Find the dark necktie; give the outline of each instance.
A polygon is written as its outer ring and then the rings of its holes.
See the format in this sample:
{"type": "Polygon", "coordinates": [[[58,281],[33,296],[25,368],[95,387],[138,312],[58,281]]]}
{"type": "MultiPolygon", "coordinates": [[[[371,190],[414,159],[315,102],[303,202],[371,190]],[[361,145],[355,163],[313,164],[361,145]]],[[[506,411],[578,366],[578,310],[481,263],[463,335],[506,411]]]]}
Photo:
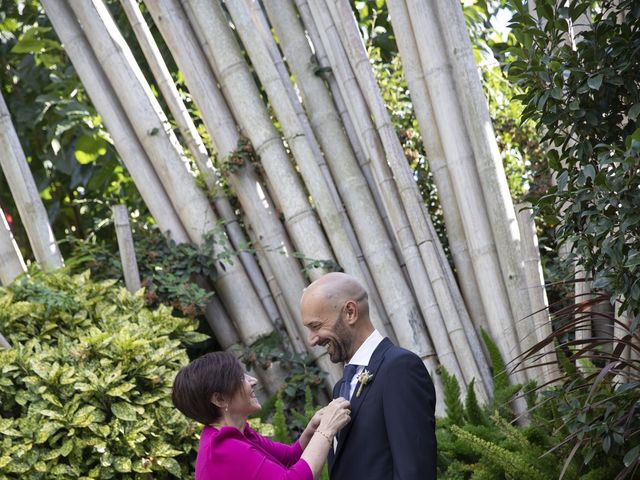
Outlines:
{"type": "Polygon", "coordinates": [[[357,365],[347,364],[344,369],[344,374],[342,379],[342,383],[340,388],[339,397],[346,398],[344,399],[350,400],[351,381],[357,370],[357,365]]]}

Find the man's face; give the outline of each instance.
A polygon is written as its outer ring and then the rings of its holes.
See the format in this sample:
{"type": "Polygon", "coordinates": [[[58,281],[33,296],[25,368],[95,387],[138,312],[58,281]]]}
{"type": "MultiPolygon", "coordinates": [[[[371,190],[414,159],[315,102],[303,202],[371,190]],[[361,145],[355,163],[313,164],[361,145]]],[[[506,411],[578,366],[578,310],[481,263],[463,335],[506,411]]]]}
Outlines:
{"type": "Polygon", "coordinates": [[[337,316],[332,316],[316,311],[312,308],[306,308],[302,307],[302,314],[303,322],[308,331],[308,341],[311,346],[318,345],[324,347],[329,355],[330,359],[333,363],[347,362],[353,354],[353,333],[345,323],[343,318],[344,310],[342,309],[337,316]]]}

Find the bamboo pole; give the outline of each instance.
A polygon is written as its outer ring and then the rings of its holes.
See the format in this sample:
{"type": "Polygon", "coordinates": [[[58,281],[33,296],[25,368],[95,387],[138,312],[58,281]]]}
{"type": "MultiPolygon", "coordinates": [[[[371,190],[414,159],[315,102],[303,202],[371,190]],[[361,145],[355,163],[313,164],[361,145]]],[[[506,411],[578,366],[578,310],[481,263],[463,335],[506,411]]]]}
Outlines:
{"type": "MultiPolygon", "coordinates": [[[[614,349],[617,345],[616,341],[620,341],[627,337],[631,331],[631,320],[627,311],[618,313],[619,305],[620,302],[616,302],[616,321],[614,324],[614,349]]],[[[614,382],[622,384],[626,383],[630,381],[630,370],[627,366],[627,368],[619,370],[614,379],[614,382]]],[[[620,354],[620,361],[628,363],[631,359],[631,345],[625,346],[620,354]]]]}
{"type": "MultiPolygon", "coordinates": [[[[51,22],[96,108],[101,115],[119,153],[133,179],[140,193],[161,230],[167,237],[178,243],[189,241],[186,231],[176,213],[146,155],[138,142],[115,94],[72,12],[63,0],[43,0],[43,5],[51,22]]],[[[238,344],[240,339],[218,297],[214,297],[211,303],[206,306],[205,316],[218,342],[226,349],[238,344]]]]}
{"type": "MultiPolygon", "coordinates": [[[[324,162],[322,153],[313,132],[294,92],[287,73],[284,80],[276,65],[284,68],[281,56],[271,54],[265,41],[272,43],[271,53],[277,48],[267,26],[252,18],[246,6],[240,2],[229,2],[227,6],[236,29],[251,60],[255,71],[268,96],[272,108],[279,121],[287,142],[294,156],[305,184],[313,199],[317,212],[340,266],[357,277],[366,285],[366,279],[348,234],[351,229],[351,225],[342,206],[342,202],[324,162]]],[[[384,335],[388,333],[380,315],[377,311],[375,303],[372,303],[372,317],[376,328],[384,335]]]]}
{"type": "Polygon", "coordinates": [[[203,141],[182,99],[150,30],[135,0],[121,0],[122,5],[150,67],[157,84],[178,127],[182,136],[200,171],[219,215],[224,219],[226,232],[256,291],[271,321],[275,323],[279,318],[279,312],[265,282],[254,257],[243,247],[247,241],[233,209],[220,186],[221,182],[218,172],[214,169],[203,141]]]}
{"type": "MultiPolygon", "coordinates": [[[[223,94],[230,104],[235,117],[243,133],[251,142],[260,159],[270,186],[271,195],[275,198],[285,217],[285,223],[294,245],[307,259],[316,259],[329,260],[333,259],[333,254],[312,210],[299,176],[288,157],[281,140],[273,125],[248,66],[218,0],[194,0],[188,3],[199,26],[198,33],[202,34],[204,51],[212,67],[221,86],[223,94]]],[[[312,279],[318,278],[326,271],[318,268],[309,268],[309,274],[312,279]]]]}
{"type": "MultiPolygon", "coordinates": [[[[535,328],[533,332],[533,340],[527,343],[531,349],[532,343],[538,343],[552,334],[552,328],[549,313],[548,304],[535,224],[532,214],[532,206],[529,202],[516,205],[518,222],[522,241],[522,249],[526,278],[526,287],[529,294],[535,328]]],[[[560,377],[554,345],[549,343],[544,349],[537,359],[544,364],[534,370],[540,378],[536,378],[539,385],[556,380],[560,377]]],[[[525,350],[525,344],[522,349],[525,350]]]]}
{"type": "MultiPolygon", "coordinates": [[[[184,76],[187,85],[198,106],[207,129],[223,163],[234,154],[241,139],[230,111],[216,84],[216,80],[180,5],[175,1],[147,0],[146,4],[184,76]]],[[[297,321],[288,329],[290,337],[296,351],[305,351],[306,347],[302,341],[304,337],[299,316],[299,300],[305,285],[297,260],[292,256],[293,250],[268,194],[250,163],[246,162],[228,170],[227,177],[240,202],[249,224],[264,249],[265,255],[285,299],[288,311],[297,321]],[[291,332],[294,327],[297,333],[291,332]]],[[[331,378],[340,378],[341,374],[333,367],[328,370],[331,378]]],[[[326,356],[325,352],[317,348],[312,351],[314,357],[326,356]]],[[[192,3],[185,3],[187,13],[191,13],[192,3]]],[[[283,312],[285,324],[288,316],[283,312]]],[[[280,298],[274,295],[276,302],[280,298]]],[[[195,20],[192,25],[197,28],[195,20]]]]}
{"type": "MultiPolygon", "coordinates": [[[[175,136],[168,126],[167,120],[123,38],[101,0],[84,1],[74,0],[69,4],[77,16],[98,59],[102,64],[111,83],[122,87],[115,90],[127,115],[136,120],[131,122],[138,138],[148,153],[152,164],[180,217],[191,239],[197,243],[202,243],[207,233],[215,230],[217,219],[204,194],[197,187],[175,136]]],[[[272,332],[273,328],[247,276],[238,263],[231,264],[221,260],[217,262],[217,272],[214,282],[217,291],[237,324],[243,339],[247,344],[252,344],[259,338],[272,332]]],[[[225,238],[220,238],[213,244],[213,254],[217,256],[231,250],[225,238]]]]}
{"type": "MultiPolygon", "coordinates": [[[[450,71],[431,5],[426,1],[423,9],[418,9],[410,14],[414,34],[423,37],[417,45],[429,45],[428,49],[424,47],[419,48],[420,58],[433,108],[434,115],[451,175],[452,185],[457,201],[483,305],[489,324],[489,333],[496,342],[504,359],[508,362],[516,358],[521,353],[504,284],[488,218],[483,210],[484,202],[480,185],[477,180],[477,174],[456,93],[453,88],[450,71]]],[[[517,372],[512,376],[516,383],[526,383],[526,375],[522,372],[517,372]]]]}
{"type": "MultiPolygon", "coordinates": [[[[342,36],[359,83],[371,111],[385,151],[387,161],[396,184],[413,233],[416,241],[444,321],[442,325],[432,325],[431,329],[445,327],[467,383],[474,378],[481,380],[483,376],[476,362],[485,360],[478,341],[475,353],[468,337],[477,338],[473,329],[469,331],[464,327],[460,317],[466,317],[467,325],[471,325],[466,309],[459,310],[455,301],[443,267],[450,268],[439,261],[439,254],[434,244],[439,240],[431,234],[434,230],[429,218],[423,214],[422,199],[408,165],[401,145],[398,139],[385,106],[382,101],[380,92],[369,64],[365,48],[349,4],[343,1],[334,2],[329,0],[330,10],[342,36]]],[[[484,380],[479,385],[479,396],[484,399],[488,398],[488,392],[484,390],[484,380]]],[[[488,374],[488,365],[485,370],[488,374]]]]}
{"type": "Polygon", "coordinates": [[[402,59],[403,69],[422,136],[429,165],[435,181],[445,223],[449,247],[457,273],[457,278],[470,316],[476,326],[488,330],[487,320],[484,311],[462,223],[437,125],[435,121],[432,104],[427,87],[424,74],[420,66],[420,58],[405,2],[388,2],[389,11],[393,21],[394,31],[400,55],[402,59]]]}
{"type": "MultiPolygon", "coordinates": [[[[386,237],[391,241],[397,261],[400,262],[406,277],[406,268],[402,260],[402,254],[385,208],[371,170],[370,159],[362,143],[363,139],[359,137],[356,127],[350,116],[347,105],[333,71],[319,31],[312,14],[307,0],[294,0],[296,5],[299,15],[313,46],[310,65],[314,75],[323,78],[329,86],[333,102],[341,120],[343,127],[366,182],[368,190],[373,198],[380,217],[381,217],[387,233],[386,237]]],[[[282,3],[277,6],[285,11],[288,7],[288,0],[282,3]]]]}
{"type": "MultiPolygon", "coordinates": [[[[328,182],[333,179],[347,210],[357,237],[353,242],[358,246],[358,253],[365,260],[362,268],[372,303],[377,306],[377,313],[388,334],[395,337],[379,291],[375,284],[381,285],[381,291],[391,291],[400,279],[402,272],[395,261],[394,251],[367,184],[352,150],[329,93],[322,79],[315,74],[315,66],[309,60],[313,55],[302,25],[296,16],[295,7],[291,0],[276,2],[269,1],[264,3],[298,87],[308,114],[311,127],[316,134],[324,155],[324,159],[330,170],[326,176],[328,182]],[[366,242],[359,243],[357,238],[367,238],[366,242]]],[[[252,1],[255,10],[261,9],[257,3],[252,1]]]]}
{"type": "MultiPolygon", "coordinates": [[[[169,48],[201,113],[202,118],[222,161],[234,154],[241,139],[232,116],[218,88],[204,56],[180,6],[177,1],[147,0],[146,5],[169,48]]],[[[286,232],[278,220],[270,200],[252,166],[246,163],[228,170],[228,179],[240,202],[244,212],[265,248],[271,264],[277,266],[273,271],[282,272],[283,285],[289,285],[300,290],[300,295],[305,286],[297,261],[290,254],[293,250],[287,240],[286,232]],[[289,255],[281,255],[287,251],[289,255]]],[[[290,294],[288,304],[297,308],[299,298],[290,294]]]]}
{"type": "Polygon", "coordinates": [[[57,269],[63,265],[63,260],[49,223],[49,219],[18,138],[17,133],[12,123],[9,111],[1,92],[0,94],[0,166],[3,171],[12,194],[37,262],[46,270],[57,269]]]}
{"type": "Polygon", "coordinates": [[[363,143],[368,149],[371,156],[371,166],[386,209],[399,242],[414,289],[420,293],[417,297],[423,317],[430,322],[429,333],[433,340],[433,347],[426,337],[427,333],[424,323],[420,322],[424,337],[402,338],[400,330],[402,323],[394,324],[401,345],[418,352],[435,347],[440,362],[466,386],[465,378],[454,352],[429,278],[412,234],[405,211],[401,207],[401,202],[386,161],[383,145],[374,126],[370,120],[370,114],[365,100],[362,96],[364,85],[359,86],[349,66],[349,62],[338,37],[334,21],[328,11],[317,3],[311,3],[310,7],[332,65],[338,76],[340,86],[345,89],[343,96],[352,112],[351,116],[359,126],[359,130],[367,140],[363,143]],[[359,114],[355,112],[354,108],[359,108],[359,114]],[[347,88],[351,89],[346,93],[347,88]]]}
{"type": "Polygon", "coordinates": [[[466,26],[461,5],[453,2],[438,2],[432,0],[444,39],[444,45],[452,66],[456,90],[461,100],[462,113],[473,151],[476,164],[504,280],[512,311],[518,326],[517,331],[524,331],[520,336],[524,350],[532,345],[527,339],[536,335],[529,295],[527,294],[520,234],[515,210],[509,190],[486,99],[481,84],[466,26]]]}
{"type": "Polygon", "coordinates": [[[138,291],[141,287],[140,277],[136,257],[134,244],[128,216],[129,216],[126,205],[114,205],[112,208],[115,230],[123,269],[123,273],[126,287],[129,292],[134,293],[138,291]]]}
{"type": "Polygon", "coordinates": [[[188,237],[185,230],[150,163],[149,159],[136,138],[131,126],[112,88],[72,12],[63,0],[44,0],[42,3],[51,22],[96,109],[101,116],[106,127],[114,141],[114,145],[162,233],[177,243],[188,242],[188,237]]]}
{"type": "Polygon", "coordinates": [[[26,267],[22,255],[12,234],[3,210],[0,207],[0,284],[4,285],[8,285],[18,276],[26,272],[26,267]]]}

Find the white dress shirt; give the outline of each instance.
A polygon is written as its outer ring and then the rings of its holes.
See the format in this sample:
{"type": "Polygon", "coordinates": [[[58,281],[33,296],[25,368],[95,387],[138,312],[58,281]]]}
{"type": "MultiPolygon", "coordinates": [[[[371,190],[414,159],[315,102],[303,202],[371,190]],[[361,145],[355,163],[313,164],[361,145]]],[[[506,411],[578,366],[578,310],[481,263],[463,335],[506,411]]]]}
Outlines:
{"type": "Polygon", "coordinates": [[[376,330],[374,330],[358,349],[347,364],[357,365],[356,372],[351,381],[349,399],[353,396],[358,381],[358,377],[369,363],[373,353],[380,343],[383,341],[384,337],[376,330]]]}

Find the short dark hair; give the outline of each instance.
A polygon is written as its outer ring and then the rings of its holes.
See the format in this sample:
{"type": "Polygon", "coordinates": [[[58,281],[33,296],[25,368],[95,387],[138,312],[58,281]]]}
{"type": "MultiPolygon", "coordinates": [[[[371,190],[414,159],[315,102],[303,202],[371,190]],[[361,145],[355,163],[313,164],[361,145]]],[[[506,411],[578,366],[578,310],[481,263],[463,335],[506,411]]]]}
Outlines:
{"type": "Polygon", "coordinates": [[[179,371],[174,381],[172,391],[172,400],[175,407],[188,417],[206,425],[212,424],[222,416],[222,410],[211,402],[214,392],[230,398],[241,389],[244,377],[244,370],[240,362],[231,352],[212,352],[198,358],[179,371]]]}

